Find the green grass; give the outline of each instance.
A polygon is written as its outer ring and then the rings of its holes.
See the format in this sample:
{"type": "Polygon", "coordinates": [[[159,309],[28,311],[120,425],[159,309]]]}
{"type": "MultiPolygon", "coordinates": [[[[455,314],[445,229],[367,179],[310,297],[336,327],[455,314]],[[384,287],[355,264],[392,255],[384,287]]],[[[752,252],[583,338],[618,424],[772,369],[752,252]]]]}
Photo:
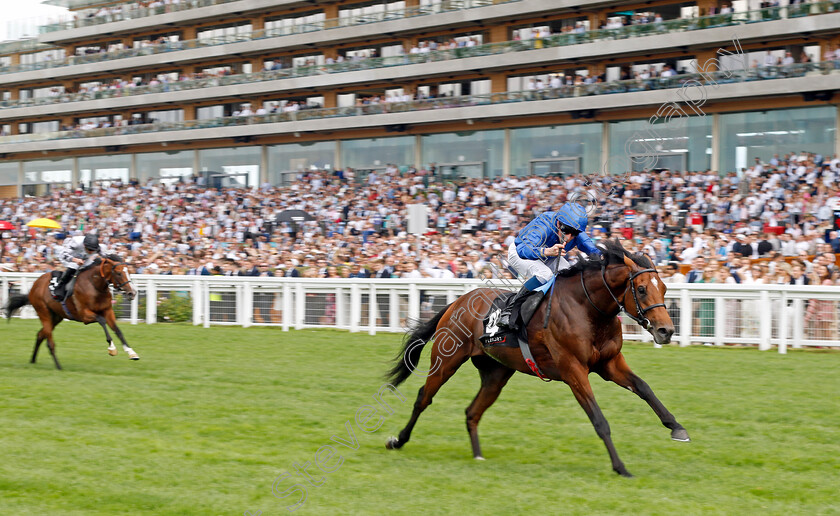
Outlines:
{"type": "MultiPolygon", "coordinates": [[[[679,348],[626,345],[625,357],[690,433],[693,443],[674,443],[647,405],[634,395],[593,375],[591,379],[621,458],[635,478],[624,479],[612,473],[606,450],[566,386],[516,374],[479,426],[486,462],[472,460],[463,411],[478,389],[478,376],[471,364],[464,364],[419,420],[411,442],[398,452],[384,450],[384,441],[406,424],[420,379],[413,377],[400,389],[408,397],[376,432],[364,433],[352,422],[359,447],[355,451],[336,445],[345,461],[337,471],[323,475],[323,486],[309,486],[305,503],[295,514],[451,514],[466,510],[473,514],[518,514],[529,510],[552,514],[840,514],[837,480],[840,476],[840,352],[792,352],[785,356],[748,349],[679,348]]],[[[316,451],[334,435],[347,437],[345,426],[360,406],[372,403],[400,337],[327,331],[282,332],[276,329],[204,328],[178,325],[124,326],[128,339],[143,358],[138,362],[107,356],[100,328],[65,322],[57,330],[58,354],[65,371],[56,372],[45,346],[35,366],[28,363],[37,327],[34,321],[14,320],[0,330],[0,514],[78,515],[149,514],[162,515],[285,514],[295,495],[282,500],[272,496],[272,481],[295,463],[313,462],[316,451]]]]}

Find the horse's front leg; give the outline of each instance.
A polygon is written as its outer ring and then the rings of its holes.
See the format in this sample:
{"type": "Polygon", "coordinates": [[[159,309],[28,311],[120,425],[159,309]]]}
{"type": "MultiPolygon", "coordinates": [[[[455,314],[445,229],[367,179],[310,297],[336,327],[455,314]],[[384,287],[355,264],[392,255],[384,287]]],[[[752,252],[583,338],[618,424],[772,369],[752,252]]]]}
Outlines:
{"type": "Polygon", "coordinates": [[[107,350],[110,356],[117,356],[117,349],[108,330],[107,322],[105,316],[98,314],[95,315],[96,320],[102,327],[105,334],[107,343],[109,344],[107,350]]]}
{"type": "Polygon", "coordinates": [[[632,477],[619,458],[611,438],[610,428],[608,423],[595,399],[588,377],[588,372],[581,364],[573,363],[562,376],[562,380],[568,384],[576,398],[589,417],[597,434],[603,441],[608,451],[612,465],[613,471],[625,477],[632,477]]]}
{"type": "Polygon", "coordinates": [[[646,401],[660,419],[663,425],[671,430],[671,439],[689,443],[690,439],[684,427],[677,422],[675,418],[655,395],[649,385],[629,369],[621,352],[603,366],[599,373],[605,380],[612,381],[636,394],[641,398],[646,401]]]}
{"type": "Polygon", "coordinates": [[[117,325],[115,316],[113,309],[109,308],[105,313],[105,318],[108,325],[117,335],[121,342],[126,353],[127,353],[130,360],[139,360],[140,358],[138,354],[129,346],[121,331],[117,325]]]}

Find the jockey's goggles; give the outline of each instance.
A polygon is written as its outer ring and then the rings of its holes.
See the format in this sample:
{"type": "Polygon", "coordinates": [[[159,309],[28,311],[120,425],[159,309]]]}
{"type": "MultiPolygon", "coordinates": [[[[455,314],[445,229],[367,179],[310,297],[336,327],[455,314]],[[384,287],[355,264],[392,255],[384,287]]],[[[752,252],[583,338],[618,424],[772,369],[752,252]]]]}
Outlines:
{"type": "Polygon", "coordinates": [[[559,228],[561,233],[566,234],[572,235],[573,237],[579,235],[580,231],[565,224],[560,224],[559,228]]]}

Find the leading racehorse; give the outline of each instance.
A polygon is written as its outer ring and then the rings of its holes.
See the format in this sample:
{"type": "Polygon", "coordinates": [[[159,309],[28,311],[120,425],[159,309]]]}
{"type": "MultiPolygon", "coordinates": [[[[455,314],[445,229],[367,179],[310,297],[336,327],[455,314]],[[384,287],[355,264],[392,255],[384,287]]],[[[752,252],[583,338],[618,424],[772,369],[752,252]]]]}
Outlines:
{"type": "Polygon", "coordinates": [[[54,298],[49,291],[50,273],[46,273],[37,279],[30,290],[29,294],[16,295],[11,297],[5,308],[8,319],[15,310],[28,304],[32,305],[41,321],[42,329],[38,332],[31,363],[35,363],[40,344],[46,339],[57,369],[61,369],[55,353],[55,345],[52,335],[54,328],[65,318],[87,324],[97,322],[103,327],[109,347],[108,352],[113,356],[118,353],[107,327],[114,331],[122,343],[124,350],[131,360],[138,360],[139,356],[127,343],[117,324],[112,305],[111,284],[119,291],[124,291],[129,299],[134,299],[136,292],[131,281],[126,265],[113,256],[98,259],[91,266],[78,274],[72,295],[67,298],[64,304],[54,298]]]}
{"type": "MultiPolygon", "coordinates": [[[[587,376],[592,372],[635,393],[648,403],[676,441],[690,441],[687,432],[657,398],[649,386],[629,369],[621,352],[623,342],[621,323],[617,316],[622,311],[652,334],[656,343],[668,343],[675,328],[663,302],[666,288],[649,259],[641,254],[629,254],[617,240],[604,242],[603,256],[583,259],[557,275],[555,287],[538,308],[527,327],[527,333],[531,351],[538,367],[546,378],[566,382],[589,417],[598,435],[605,443],[615,472],[630,477],[611,440],[609,426],[595,399],[587,376]],[[543,328],[548,305],[550,312],[547,327],[543,328]]],[[[392,382],[397,386],[414,373],[427,377],[424,385],[420,389],[409,421],[397,437],[391,437],[385,446],[390,449],[400,448],[407,443],[418,418],[444,383],[470,358],[480,373],[481,389],[466,410],[466,421],[475,459],[483,460],[479,444],[477,427],[482,414],[492,405],[511,376],[516,372],[534,375],[518,347],[484,347],[478,338],[484,333],[483,320],[493,301],[503,290],[481,288],[464,295],[438,313],[432,320],[418,324],[406,334],[401,353],[389,374],[392,382]],[[423,345],[434,339],[429,371],[416,371],[423,345]]]]}

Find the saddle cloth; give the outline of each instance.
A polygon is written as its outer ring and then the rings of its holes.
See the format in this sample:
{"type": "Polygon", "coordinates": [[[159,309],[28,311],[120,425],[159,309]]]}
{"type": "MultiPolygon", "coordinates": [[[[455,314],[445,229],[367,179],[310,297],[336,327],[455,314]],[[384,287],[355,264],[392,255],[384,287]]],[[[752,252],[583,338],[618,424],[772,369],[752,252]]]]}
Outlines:
{"type": "MultiPolygon", "coordinates": [[[[516,293],[506,292],[499,295],[493,302],[484,319],[485,333],[480,339],[485,346],[495,346],[520,347],[517,338],[517,332],[501,331],[497,324],[502,311],[507,305],[509,300],[516,293]]],[[[523,337],[525,333],[525,329],[544,298],[544,294],[550,289],[554,282],[554,277],[545,284],[528,294],[521,307],[520,313],[523,324],[521,325],[523,337]]]]}

